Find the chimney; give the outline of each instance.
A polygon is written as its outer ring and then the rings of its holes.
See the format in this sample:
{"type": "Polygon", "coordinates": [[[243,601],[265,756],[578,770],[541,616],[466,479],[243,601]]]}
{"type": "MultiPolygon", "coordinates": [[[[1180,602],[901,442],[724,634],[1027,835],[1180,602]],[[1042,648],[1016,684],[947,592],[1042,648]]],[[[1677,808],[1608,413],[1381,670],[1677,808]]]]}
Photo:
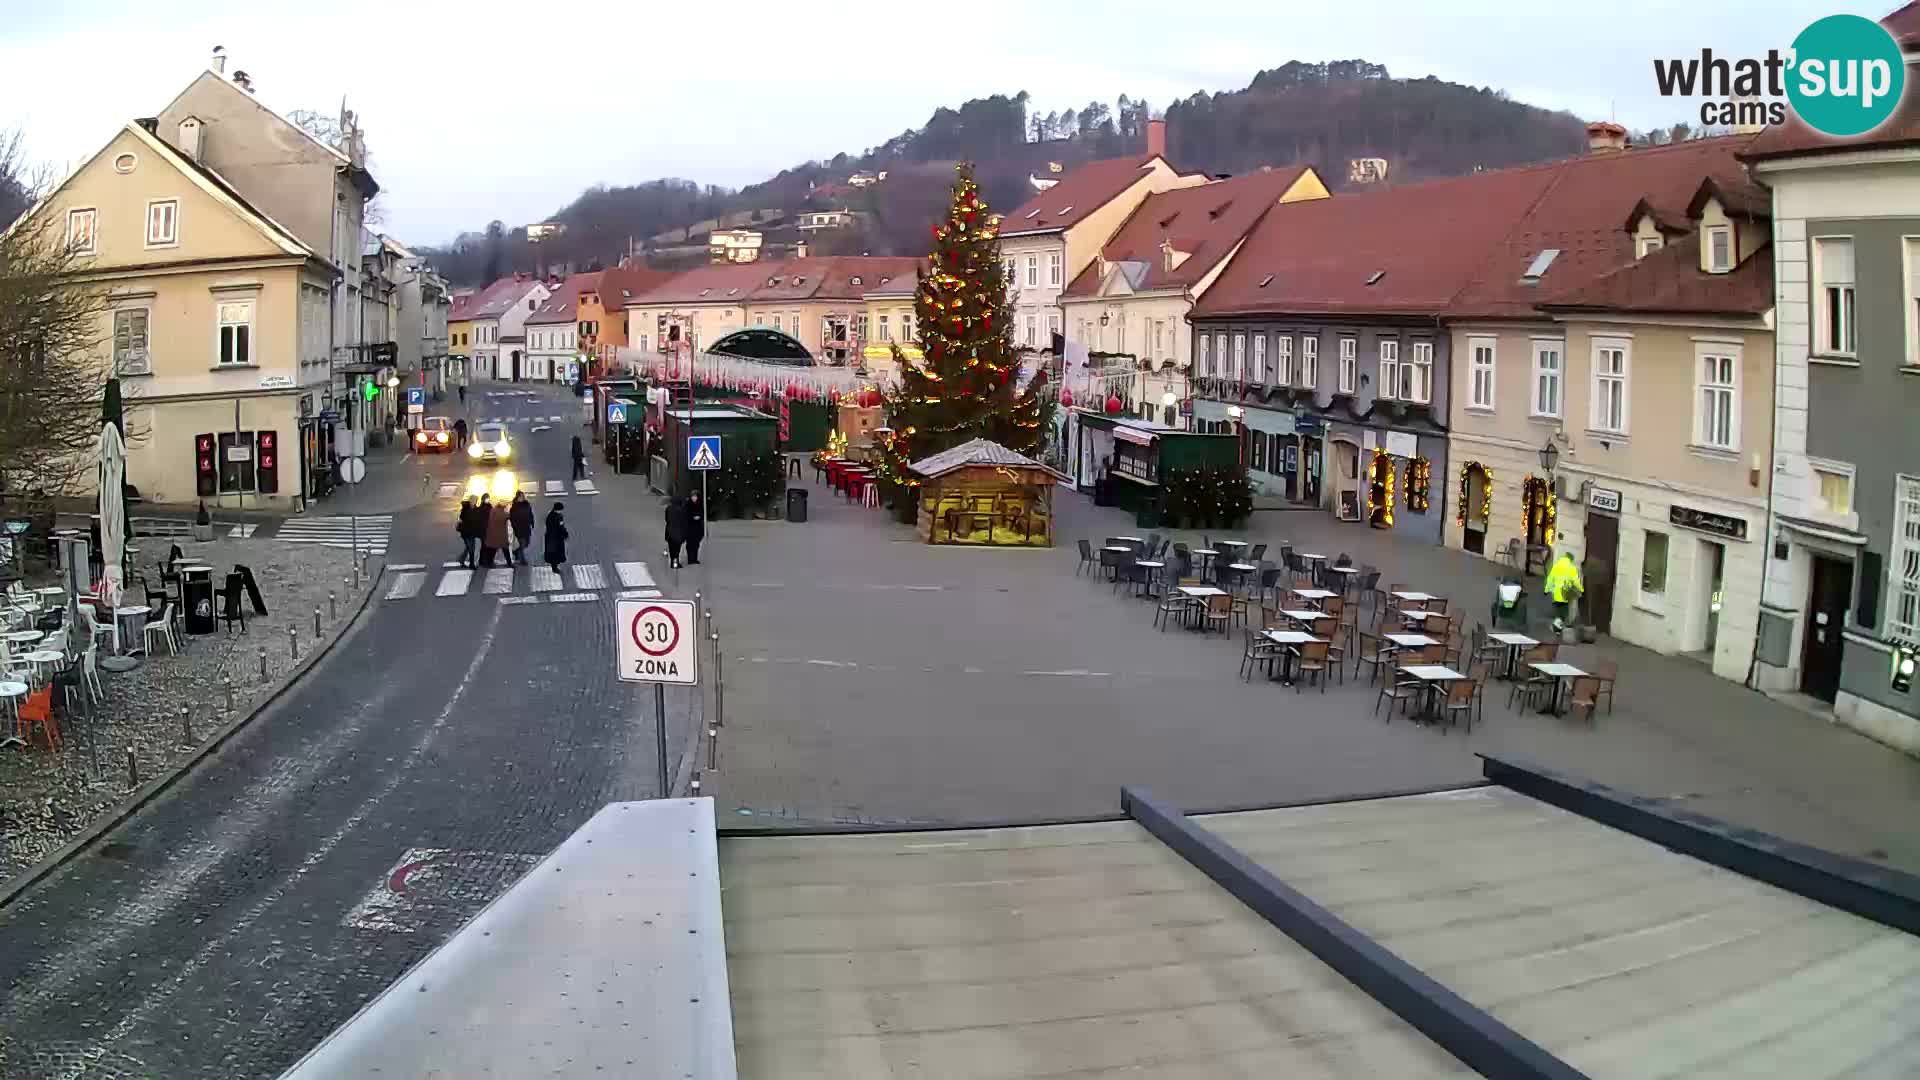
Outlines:
{"type": "Polygon", "coordinates": [[[178,127],[177,147],[188,158],[197,162],[201,161],[203,128],[202,123],[195,117],[189,116],[181,121],[178,127]]]}
{"type": "Polygon", "coordinates": [[[808,257],[808,246],[806,240],[800,240],[795,245],[793,257],[803,259],[808,257]]]}
{"type": "Polygon", "coordinates": [[[223,47],[217,45],[213,47],[210,67],[217,74],[225,75],[227,58],[223,47]]]}
{"type": "Polygon", "coordinates": [[[1163,265],[1163,272],[1170,273],[1176,268],[1175,249],[1168,239],[1163,238],[1160,247],[1163,265]]]}
{"type": "Polygon", "coordinates": [[[252,94],[253,88],[250,76],[244,71],[240,70],[236,70],[232,77],[233,83],[247,93],[252,94]]]}
{"type": "Polygon", "coordinates": [[[1586,125],[1590,153],[1596,154],[1620,152],[1627,148],[1627,130],[1622,126],[1608,121],[1597,121],[1586,125]]]}
{"type": "Polygon", "coordinates": [[[1166,152],[1166,121],[1162,119],[1150,119],[1147,124],[1146,142],[1146,151],[1148,155],[1164,156],[1166,152]]]}

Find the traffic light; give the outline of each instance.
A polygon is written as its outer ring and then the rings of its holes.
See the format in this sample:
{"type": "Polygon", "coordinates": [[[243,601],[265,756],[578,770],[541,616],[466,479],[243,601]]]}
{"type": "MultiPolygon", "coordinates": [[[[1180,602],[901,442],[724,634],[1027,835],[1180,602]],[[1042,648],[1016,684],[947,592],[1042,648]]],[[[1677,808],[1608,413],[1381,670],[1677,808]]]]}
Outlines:
{"type": "Polygon", "coordinates": [[[216,495],[218,481],[216,447],[216,439],[212,433],[204,433],[196,436],[195,445],[196,492],[201,498],[216,495]]]}
{"type": "Polygon", "coordinates": [[[277,493],[277,431],[260,431],[255,434],[257,439],[256,468],[257,491],[262,494],[277,493]]]}

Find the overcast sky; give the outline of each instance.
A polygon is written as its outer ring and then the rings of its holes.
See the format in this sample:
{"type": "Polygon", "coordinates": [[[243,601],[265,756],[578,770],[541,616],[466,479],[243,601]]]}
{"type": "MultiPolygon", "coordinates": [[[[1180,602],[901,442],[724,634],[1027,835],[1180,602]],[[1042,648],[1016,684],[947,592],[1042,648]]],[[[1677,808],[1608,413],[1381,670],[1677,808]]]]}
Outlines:
{"type": "Polygon", "coordinates": [[[0,40],[0,124],[23,127],[35,158],[70,167],[92,153],[127,119],[155,114],[223,47],[272,108],[337,111],[342,97],[358,112],[385,196],[386,230],[406,242],[439,243],[496,217],[513,225],[545,217],[591,183],[626,184],[668,175],[738,187],[806,159],[862,150],[923,122],[936,106],[1026,89],[1041,112],[1142,95],[1158,108],[1193,92],[1243,88],[1254,72],[1289,60],[1368,59],[1399,77],[1427,76],[1506,89],[1514,99],[1641,128],[1694,120],[1694,109],[1655,94],[1650,59],[1714,51],[1737,58],[1784,46],[1812,19],[1844,9],[1877,18],[1897,4],[1842,9],[1785,0],[1678,4],[1633,0],[1572,4],[1344,0],[1312,9],[1257,0],[1191,5],[1104,0],[959,4],[883,3],[534,3],[329,0],[298,13],[263,16],[259,0],[67,0],[63,4],[11,5],[0,40]]]}

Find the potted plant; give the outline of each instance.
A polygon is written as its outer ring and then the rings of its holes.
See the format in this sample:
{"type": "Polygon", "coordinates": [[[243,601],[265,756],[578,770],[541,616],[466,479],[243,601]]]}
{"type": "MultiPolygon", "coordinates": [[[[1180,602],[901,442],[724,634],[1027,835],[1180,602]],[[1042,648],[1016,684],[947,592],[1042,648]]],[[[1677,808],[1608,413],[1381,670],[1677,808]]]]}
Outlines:
{"type": "Polygon", "coordinates": [[[211,516],[203,501],[199,502],[193,525],[193,535],[196,541],[211,541],[213,537],[213,526],[211,516]]]}

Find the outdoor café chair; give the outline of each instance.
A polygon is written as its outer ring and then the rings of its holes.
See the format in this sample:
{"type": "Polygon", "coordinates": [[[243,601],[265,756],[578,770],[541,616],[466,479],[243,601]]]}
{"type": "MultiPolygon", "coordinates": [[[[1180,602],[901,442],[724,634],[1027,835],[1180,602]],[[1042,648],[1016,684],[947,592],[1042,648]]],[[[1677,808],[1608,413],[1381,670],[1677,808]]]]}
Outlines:
{"type": "Polygon", "coordinates": [[[1273,661],[1280,656],[1280,646],[1264,636],[1264,631],[1249,627],[1243,628],[1244,644],[1241,671],[1243,681],[1250,681],[1253,669],[1262,663],[1266,664],[1270,675],[1273,661]]]}
{"type": "Polygon", "coordinates": [[[1298,648],[1298,659],[1296,663],[1297,676],[1295,686],[1297,694],[1301,684],[1310,674],[1324,695],[1326,678],[1330,669],[1329,644],[1324,641],[1302,643],[1298,648]]]}
{"type": "MultiPolygon", "coordinates": [[[[1374,712],[1378,714],[1382,702],[1394,702],[1400,704],[1403,714],[1406,714],[1407,703],[1418,701],[1425,692],[1425,685],[1419,680],[1411,678],[1401,678],[1395,673],[1382,686],[1376,697],[1374,712]]],[[[1387,714],[1387,721],[1391,721],[1392,707],[1390,704],[1387,714]]]]}
{"type": "Polygon", "coordinates": [[[1597,707],[1601,681],[1596,677],[1590,675],[1573,678],[1569,695],[1568,711],[1575,716],[1584,713],[1591,726],[1595,722],[1595,711],[1597,707]]]}
{"type": "Polygon", "coordinates": [[[224,588],[220,591],[221,605],[220,617],[228,633],[232,632],[234,623],[238,622],[242,633],[247,633],[247,623],[245,610],[242,604],[243,581],[239,573],[228,573],[224,588]]]}
{"type": "Polygon", "coordinates": [[[1551,676],[1532,671],[1528,665],[1535,663],[1549,663],[1557,658],[1557,643],[1543,642],[1527,649],[1521,654],[1520,665],[1525,671],[1524,675],[1516,680],[1510,692],[1508,707],[1512,708],[1518,702],[1523,700],[1531,704],[1538,693],[1557,693],[1557,680],[1551,676]]]}
{"type": "Polygon", "coordinates": [[[1224,593],[1205,597],[1205,605],[1203,609],[1203,629],[1210,633],[1213,626],[1218,624],[1222,633],[1228,633],[1231,625],[1232,611],[1232,595],[1224,593]]]}
{"type": "Polygon", "coordinates": [[[1607,708],[1610,715],[1613,710],[1614,687],[1617,679],[1618,667],[1617,662],[1610,660],[1601,660],[1595,663],[1593,675],[1599,682],[1598,695],[1605,698],[1607,708]]]}
{"type": "Polygon", "coordinates": [[[1154,619],[1154,624],[1164,632],[1165,628],[1177,618],[1183,620],[1193,607],[1193,600],[1178,591],[1172,583],[1166,583],[1157,598],[1154,619]]]}
{"type": "Polygon", "coordinates": [[[147,654],[153,655],[152,641],[157,637],[165,641],[170,655],[178,655],[178,643],[173,630],[175,606],[170,599],[166,604],[160,618],[148,622],[144,628],[144,637],[147,654]]]}
{"type": "Polygon", "coordinates": [[[1448,684],[1443,705],[1443,713],[1450,719],[1457,714],[1464,714],[1467,722],[1467,731],[1471,733],[1476,696],[1476,685],[1472,678],[1455,680],[1448,684]]]}
{"type": "Polygon", "coordinates": [[[52,712],[52,684],[48,683],[30,691],[18,707],[19,733],[27,745],[31,745],[33,731],[37,727],[43,732],[50,750],[58,749],[62,742],[60,730],[52,712]]]}
{"type": "Polygon", "coordinates": [[[1277,566],[1264,565],[1259,573],[1258,586],[1260,595],[1263,600],[1277,592],[1279,578],[1281,571],[1277,566]]]}
{"type": "Polygon", "coordinates": [[[1085,538],[1078,539],[1079,561],[1075,571],[1076,576],[1095,567],[1095,562],[1089,541],[1085,538]]]}
{"type": "Polygon", "coordinates": [[[1255,545],[1246,555],[1243,561],[1254,564],[1261,564],[1268,547],[1267,542],[1262,542],[1255,545]]]}

